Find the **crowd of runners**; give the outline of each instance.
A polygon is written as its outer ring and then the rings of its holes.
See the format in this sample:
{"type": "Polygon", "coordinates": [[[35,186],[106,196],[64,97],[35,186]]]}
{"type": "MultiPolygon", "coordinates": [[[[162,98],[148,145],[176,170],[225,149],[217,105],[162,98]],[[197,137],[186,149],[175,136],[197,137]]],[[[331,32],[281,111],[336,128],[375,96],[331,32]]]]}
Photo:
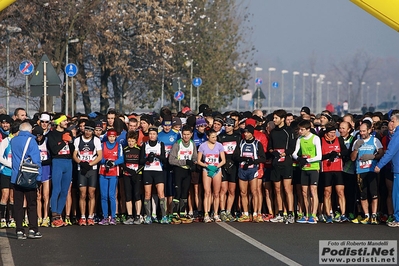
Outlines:
{"type": "MultiPolygon", "coordinates": [[[[122,115],[112,108],[105,115],[97,112],[70,117],[60,113],[37,112],[29,121],[40,152],[42,173],[38,184],[36,206],[38,227],[60,227],[76,224],[81,226],[126,224],[177,224],[197,222],[270,222],[290,224],[297,222],[312,224],[349,222],[363,224],[374,224],[385,223],[392,227],[399,227],[398,195],[399,187],[395,188],[394,175],[399,172],[398,157],[399,141],[394,138],[395,127],[399,125],[399,111],[391,111],[386,114],[377,112],[360,115],[345,114],[342,118],[326,110],[318,114],[312,114],[308,107],[302,107],[300,114],[293,114],[281,109],[268,114],[258,110],[242,112],[233,111],[222,113],[213,110],[207,104],[201,104],[198,115],[187,107],[176,114],[164,106],[159,113],[122,115]]],[[[28,119],[24,108],[17,108],[12,117],[4,113],[0,115],[1,129],[0,159],[1,167],[1,195],[0,208],[1,228],[10,227],[15,229],[13,190],[10,141],[17,134],[23,121],[28,119]]],[[[28,214],[25,210],[24,227],[29,225],[28,214]]]]}

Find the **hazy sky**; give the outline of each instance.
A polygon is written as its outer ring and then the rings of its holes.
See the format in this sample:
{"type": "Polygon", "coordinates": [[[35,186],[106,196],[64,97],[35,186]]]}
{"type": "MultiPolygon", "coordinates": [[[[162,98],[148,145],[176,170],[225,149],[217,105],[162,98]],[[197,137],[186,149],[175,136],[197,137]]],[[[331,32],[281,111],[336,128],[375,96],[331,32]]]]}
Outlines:
{"type": "Polygon", "coordinates": [[[288,68],[302,60],[307,61],[312,52],[324,58],[334,58],[338,60],[353,53],[359,49],[363,49],[372,56],[379,57],[394,57],[399,58],[399,33],[348,0],[243,0],[249,7],[249,11],[254,16],[249,24],[255,28],[251,37],[258,52],[255,59],[261,67],[271,67],[271,61],[280,61],[288,68]]]}

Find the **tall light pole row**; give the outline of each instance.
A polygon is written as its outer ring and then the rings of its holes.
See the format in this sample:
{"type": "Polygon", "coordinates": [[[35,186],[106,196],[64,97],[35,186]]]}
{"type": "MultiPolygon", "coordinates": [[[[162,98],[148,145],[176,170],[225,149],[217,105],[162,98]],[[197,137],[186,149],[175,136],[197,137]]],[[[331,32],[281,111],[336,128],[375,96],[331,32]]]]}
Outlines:
{"type": "Polygon", "coordinates": [[[22,31],[20,27],[7,26],[6,29],[7,37],[6,58],[6,83],[6,106],[7,116],[10,112],[10,95],[9,80],[10,60],[10,34],[13,33],[17,33],[22,31]]]}

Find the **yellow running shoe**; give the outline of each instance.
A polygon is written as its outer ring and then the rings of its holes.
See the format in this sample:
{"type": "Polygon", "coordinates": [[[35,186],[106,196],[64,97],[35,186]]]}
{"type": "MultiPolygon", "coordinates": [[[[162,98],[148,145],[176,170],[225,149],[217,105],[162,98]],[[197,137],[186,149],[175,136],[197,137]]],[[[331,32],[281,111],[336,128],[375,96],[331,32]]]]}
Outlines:
{"type": "Polygon", "coordinates": [[[44,227],[49,227],[50,225],[50,219],[51,218],[47,217],[43,219],[41,225],[39,226],[44,227]]]}

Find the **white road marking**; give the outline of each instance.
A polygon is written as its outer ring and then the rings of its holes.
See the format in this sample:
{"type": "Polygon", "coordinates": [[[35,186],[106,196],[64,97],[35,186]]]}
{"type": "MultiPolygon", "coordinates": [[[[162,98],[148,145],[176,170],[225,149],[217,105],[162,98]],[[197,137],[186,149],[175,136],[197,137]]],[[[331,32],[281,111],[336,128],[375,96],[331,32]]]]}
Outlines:
{"type": "Polygon", "coordinates": [[[272,249],[258,241],[252,238],[244,233],[229,225],[225,223],[221,222],[219,223],[217,223],[217,224],[245,241],[259,249],[271,256],[284,263],[291,266],[297,266],[302,265],[292,260],[278,252],[272,249]]]}
{"type": "Polygon", "coordinates": [[[0,229],[0,257],[2,261],[3,264],[1,265],[13,266],[15,265],[13,259],[11,249],[8,238],[7,233],[5,229],[0,229]]]}

